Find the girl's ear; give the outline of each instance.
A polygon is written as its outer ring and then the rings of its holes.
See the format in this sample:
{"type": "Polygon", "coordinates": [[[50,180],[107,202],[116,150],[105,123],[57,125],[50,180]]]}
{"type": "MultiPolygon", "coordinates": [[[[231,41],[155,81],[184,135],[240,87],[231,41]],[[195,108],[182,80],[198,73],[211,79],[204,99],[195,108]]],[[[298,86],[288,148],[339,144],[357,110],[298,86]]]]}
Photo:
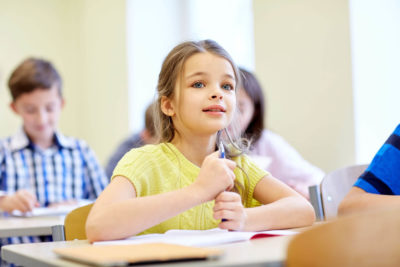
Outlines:
{"type": "Polygon", "coordinates": [[[171,117],[175,115],[175,113],[173,105],[171,101],[168,97],[164,96],[162,96],[160,103],[161,109],[164,114],[171,117]]]}

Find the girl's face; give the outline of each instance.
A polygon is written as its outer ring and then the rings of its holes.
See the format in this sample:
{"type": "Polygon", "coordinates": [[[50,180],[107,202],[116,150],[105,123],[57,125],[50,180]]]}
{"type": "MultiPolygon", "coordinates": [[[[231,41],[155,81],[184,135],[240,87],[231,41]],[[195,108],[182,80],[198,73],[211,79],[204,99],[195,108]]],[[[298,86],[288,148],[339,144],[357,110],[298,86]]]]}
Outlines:
{"type": "Polygon", "coordinates": [[[244,89],[240,89],[239,91],[238,89],[238,103],[239,115],[238,113],[239,122],[241,133],[244,133],[253,118],[254,112],[255,112],[254,108],[254,104],[252,100],[249,96],[244,89]]]}
{"type": "Polygon", "coordinates": [[[235,90],[236,84],[234,71],[230,62],[223,58],[207,52],[195,54],[188,58],[184,64],[182,74],[177,80],[174,91],[174,97],[170,100],[166,100],[163,110],[167,115],[171,116],[176,130],[182,135],[186,134],[190,136],[194,135],[203,136],[215,134],[217,131],[227,127],[232,120],[233,115],[235,111],[236,101],[235,90]]]}

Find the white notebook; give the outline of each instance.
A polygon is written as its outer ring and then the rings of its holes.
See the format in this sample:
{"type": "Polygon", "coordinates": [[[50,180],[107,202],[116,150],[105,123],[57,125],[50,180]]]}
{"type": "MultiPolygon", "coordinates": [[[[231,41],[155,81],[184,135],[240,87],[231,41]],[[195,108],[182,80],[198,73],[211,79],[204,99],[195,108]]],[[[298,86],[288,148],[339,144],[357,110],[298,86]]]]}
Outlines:
{"type": "Polygon", "coordinates": [[[208,230],[170,230],[163,234],[151,234],[135,236],[127,239],[121,240],[108,241],[94,242],[94,245],[112,245],[154,243],[165,243],[189,246],[196,246],[203,247],[250,240],[251,239],[287,235],[293,235],[298,233],[290,230],[276,230],[257,232],[253,232],[231,231],[215,228],[208,230]]]}
{"type": "Polygon", "coordinates": [[[52,216],[65,215],[77,208],[85,205],[93,203],[93,201],[85,200],[79,200],[76,204],[64,205],[60,205],[53,207],[38,207],[33,209],[32,211],[24,213],[18,210],[16,210],[12,211],[11,215],[13,216],[20,217],[25,217],[46,216],[52,216]]]}

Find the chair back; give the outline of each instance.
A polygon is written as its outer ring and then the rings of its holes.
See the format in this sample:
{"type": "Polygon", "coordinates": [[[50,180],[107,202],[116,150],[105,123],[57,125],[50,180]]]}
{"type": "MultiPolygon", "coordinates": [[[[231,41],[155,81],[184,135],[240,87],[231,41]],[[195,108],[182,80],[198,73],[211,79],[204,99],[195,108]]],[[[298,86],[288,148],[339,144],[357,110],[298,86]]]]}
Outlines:
{"type": "Polygon", "coordinates": [[[68,240],[66,241],[77,239],[82,240],[87,239],[86,234],[85,228],[86,220],[91,209],[93,205],[93,203],[75,209],[68,213],[65,218],[64,222],[64,226],[65,240],[68,240]]]}
{"type": "Polygon", "coordinates": [[[385,267],[388,266],[400,266],[400,207],[392,207],[384,209],[375,210],[343,217],[319,225],[297,235],[290,241],[287,251],[286,266],[306,267],[322,266],[326,267],[335,266],[347,267],[354,266],[362,267],[375,266],[385,267]]]}
{"type": "Polygon", "coordinates": [[[364,171],[368,165],[354,165],[339,169],[338,169],[327,174],[323,179],[320,185],[322,207],[325,219],[331,219],[337,217],[337,213],[338,207],[340,203],[350,190],[358,178],[364,171]]]}

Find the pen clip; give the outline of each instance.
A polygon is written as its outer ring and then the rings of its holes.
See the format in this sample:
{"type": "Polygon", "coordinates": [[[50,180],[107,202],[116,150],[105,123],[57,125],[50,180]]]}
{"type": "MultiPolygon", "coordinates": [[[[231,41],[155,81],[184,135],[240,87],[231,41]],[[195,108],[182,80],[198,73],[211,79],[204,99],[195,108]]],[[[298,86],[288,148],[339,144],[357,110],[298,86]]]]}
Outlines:
{"type": "Polygon", "coordinates": [[[222,141],[221,142],[220,140],[219,145],[220,158],[225,158],[225,151],[222,141]]]}

